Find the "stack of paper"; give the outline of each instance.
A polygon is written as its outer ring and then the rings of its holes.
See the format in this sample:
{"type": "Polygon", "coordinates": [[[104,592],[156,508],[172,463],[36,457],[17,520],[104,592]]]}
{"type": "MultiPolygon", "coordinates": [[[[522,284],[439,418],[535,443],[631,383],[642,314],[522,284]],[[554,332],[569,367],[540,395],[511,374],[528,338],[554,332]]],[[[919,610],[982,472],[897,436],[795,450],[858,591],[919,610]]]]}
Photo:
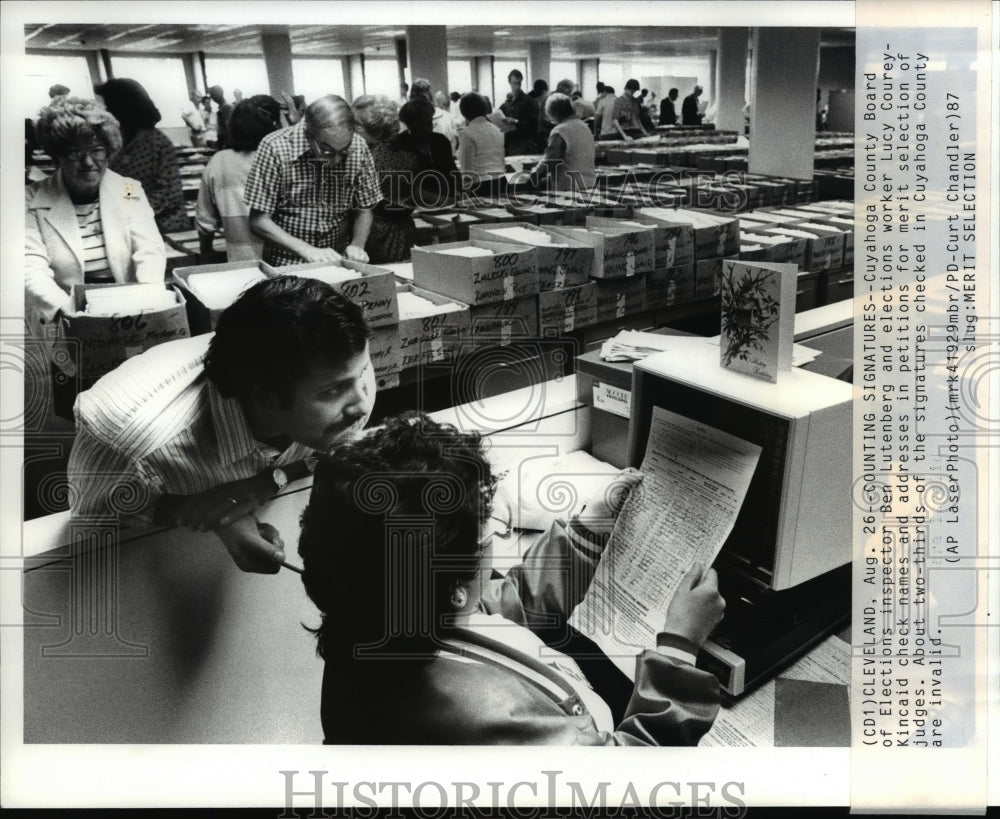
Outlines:
{"type": "Polygon", "coordinates": [[[604,342],[601,349],[602,360],[615,362],[634,361],[640,360],[651,354],[667,350],[675,339],[673,337],[638,331],[622,330],[616,336],[604,342]]]}
{"type": "Polygon", "coordinates": [[[401,292],[397,294],[400,318],[401,320],[406,319],[422,317],[461,310],[461,305],[451,302],[440,304],[436,304],[428,299],[410,292],[401,292]]]}
{"type": "Polygon", "coordinates": [[[414,277],[412,262],[400,262],[396,263],[384,263],[377,266],[389,270],[398,278],[412,281],[414,277]]]}
{"type": "Polygon", "coordinates": [[[467,257],[473,257],[492,256],[493,254],[490,249],[474,246],[464,247],[451,248],[443,250],[433,251],[443,254],[453,255],[467,257]]]}
{"type": "Polygon", "coordinates": [[[490,233],[519,243],[540,246],[562,247],[567,246],[563,243],[557,243],[552,241],[552,236],[542,231],[529,229],[522,227],[510,227],[508,228],[500,228],[490,229],[490,233]]]}
{"type": "Polygon", "coordinates": [[[346,268],[332,265],[328,267],[299,269],[293,266],[281,272],[300,277],[316,279],[332,285],[358,278],[358,273],[346,268]]]}
{"type": "Polygon", "coordinates": [[[250,286],[265,278],[258,268],[240,269],[207,273],[191,274],[187,280],[188,287],[207,308],[214,309],[224,309],[234,302],[239,295],[250,286]]]}
{"type": "Polygon", "coordinates": [[[86,291],[87,303],[84,311],[89,315],[104,317],[116,315],[135,315],[145,311],[163,310],[174,306],[178,303],[174,292],[164,288],[163,284],[148,283],[125,285],[115,287],[97,288],[86,291]]]}

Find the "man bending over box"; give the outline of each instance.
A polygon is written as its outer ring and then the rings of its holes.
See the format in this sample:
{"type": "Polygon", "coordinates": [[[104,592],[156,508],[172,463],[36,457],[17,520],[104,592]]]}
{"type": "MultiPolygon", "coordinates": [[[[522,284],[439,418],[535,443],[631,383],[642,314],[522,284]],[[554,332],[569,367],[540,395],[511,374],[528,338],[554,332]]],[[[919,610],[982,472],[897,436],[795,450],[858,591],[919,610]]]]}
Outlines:
{"type": "Polygon", "coordinates": [[[375,400],[375,381],[368,348],[369,331],[360,309],[322,281],[285,276],[261,282],[248,289],[220,316],[215,333],[163,344],[130,359],[79,396],[76,405],[77,432],[68,467],[73,519],[114,516],[125,526],[145,525],[178,526],[215,531],[242,571],[276,573],[285,557],[280,545],[271,542],[267,527],[258,525],[254,512],[290,481],[310,475],[313,452],[326,453],[367,423],[375,400]]]}

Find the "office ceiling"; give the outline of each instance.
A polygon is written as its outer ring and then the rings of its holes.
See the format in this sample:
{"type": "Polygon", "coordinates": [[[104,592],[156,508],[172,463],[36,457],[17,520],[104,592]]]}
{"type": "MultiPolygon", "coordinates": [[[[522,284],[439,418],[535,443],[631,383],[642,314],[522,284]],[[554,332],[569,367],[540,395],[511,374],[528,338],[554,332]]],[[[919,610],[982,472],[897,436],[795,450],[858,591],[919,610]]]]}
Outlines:
{"type": "MultiPolygon", "coordinates": [[[[394,41],[405,36],[405,26],[351,25],[214,25],[155,23],[138,25],[114,24],[38,24],[25,26],[25,48],[34,49],[76,51],[98,48],[130,53],[172,53],[202,51],[210,55],[259,55],[261,33],[288,31],[294,56],[337,56],[362,53],[369,57],[395,55],[394,41]]],[[[552,59],[559,60],[599,57],[604,59],[662,57],[702,54],[715,48],[717,27],[591,26],[461,26],[447,26],[449,57],[460,58],[492,54],[500,58],[524,57],[527,42],[550,41],[552,59]]],[[[845,28],[823,28],[823,46],[854,45],[854,30],[845,28]]]]}

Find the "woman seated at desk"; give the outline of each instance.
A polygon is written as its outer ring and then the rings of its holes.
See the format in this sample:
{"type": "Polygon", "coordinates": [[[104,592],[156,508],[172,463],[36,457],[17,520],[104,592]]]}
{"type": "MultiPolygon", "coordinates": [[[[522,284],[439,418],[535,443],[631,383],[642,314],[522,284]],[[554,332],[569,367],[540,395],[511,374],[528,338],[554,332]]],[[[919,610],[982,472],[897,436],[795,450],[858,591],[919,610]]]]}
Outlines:
{"type": "Polygon", "coordinates": [[[341,449],[317,469],[299,544],[307,593],[322,613],[317,650],[325,661],[321,711],[325,740],[329,744],[509,744],[694,745],[709,728],[719,708],[717,679],[692,665],[701,644],[723,614],[714,571],[693,570],[670,605],[658,645],[638,655],[634,690],[624,718],[616,727],[607,704],[592,690],[574,660],[543,644],[535,633],[565,620],[587,590],[610,532],[613,512],[603,498],[589,507],[587,518],[554,523],[548,532],[502,580],[491,577],[492,539],[510,532],[510,520],[492,507],[496,482],[479,436],[435,423],[425,415],[411,414],[389,420],[384,427],[341,449]]]}

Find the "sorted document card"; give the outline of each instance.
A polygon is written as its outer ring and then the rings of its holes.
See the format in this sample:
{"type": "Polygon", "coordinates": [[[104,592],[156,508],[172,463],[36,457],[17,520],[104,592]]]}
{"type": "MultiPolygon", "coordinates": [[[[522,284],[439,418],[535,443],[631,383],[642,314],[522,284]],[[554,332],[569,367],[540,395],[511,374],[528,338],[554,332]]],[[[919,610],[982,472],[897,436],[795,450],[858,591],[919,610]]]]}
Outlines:
{"type": "Polygon", "coordinates": [[[722,263],[721,290],[721,325],[720,362],[723,367],[776,383],[778,371],[791,368],[797,276],[799,272],[794,264],[761,264],[725,259],[722,263]]]}
{"type": "Polygon", "coordinates": [[[664,629],[665,613],[688,570],[697,563],[706,571],[712,564],[732,530],[760,456],[760,446],[660,407],[654,407],[642,467],[643,481],[632,490],[618,518],[594,578],[584,598],[571,615],[569,623],[596,643],[622,672],[634,680],[636,654],[656,645],[656,634],[664,629]]]}
{"type": "Polygon", "coordinates": [[[149,311],[156,311],[172,308],[178,303],[177,294],[160,283],[125,284],[117,286],[85,290],[86,300],[85,311],[87,315],[98,317],[125,316],[136,315],[149,311]]]}
{"type": "Polygon", "coordinates": [[[193,273],[186,278],[188,286],[193,294],[197,296],[204,305],[210,309],[221,310],[232,304],[241,293],[253,284],[266,278],[257,266],[240,269],[201,273],[193,273]]]}

